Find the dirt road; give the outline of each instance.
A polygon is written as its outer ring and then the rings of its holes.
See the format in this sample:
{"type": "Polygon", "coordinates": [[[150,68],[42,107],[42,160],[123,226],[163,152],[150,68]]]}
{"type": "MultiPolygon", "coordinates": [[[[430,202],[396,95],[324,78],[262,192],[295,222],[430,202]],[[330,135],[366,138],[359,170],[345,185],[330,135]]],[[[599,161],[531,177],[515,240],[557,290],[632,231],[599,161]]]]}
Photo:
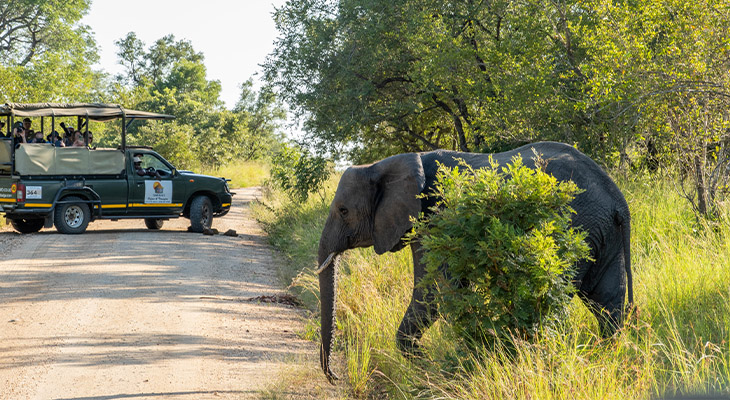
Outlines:
{"type": "Polygon", "coordinates": [[[301,362],[304,354],[316,354],[315,345],[298,338],[301,311],[286,305],[249,301],[245,299],[284,293],[276,280],[274,260],[262,234],[251,220],[246,205],[256,193],[253,189],[237,190],[231,213],[214,221],[214,227],[220,230],[236,229],[240,237],[208,236],[186,232],[189,220],[167,221],[161,232],[148,231],[141,220],[93,222],[84,235],[61,235],[51,228],[36,234],[20,236],[5,228],[0,234],[0,352],[0,399],[195,399],[256,398],[260,391],[279,378],[279,371],[292,362],[301,362]]]}

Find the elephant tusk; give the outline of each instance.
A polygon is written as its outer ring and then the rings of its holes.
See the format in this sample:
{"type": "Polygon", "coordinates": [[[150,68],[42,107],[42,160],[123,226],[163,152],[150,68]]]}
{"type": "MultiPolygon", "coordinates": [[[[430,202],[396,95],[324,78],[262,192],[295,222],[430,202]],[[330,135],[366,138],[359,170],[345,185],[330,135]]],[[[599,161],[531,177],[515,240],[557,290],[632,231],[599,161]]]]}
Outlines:
{"type": "Polygon", "coordinates": [[[319,268],[315,271],[318,275],[322,273],[325,269],[327,269],[332,262],[333,259],[336,254],[337,253],[333,252],[329,254],[329,255],[319,268]]]}

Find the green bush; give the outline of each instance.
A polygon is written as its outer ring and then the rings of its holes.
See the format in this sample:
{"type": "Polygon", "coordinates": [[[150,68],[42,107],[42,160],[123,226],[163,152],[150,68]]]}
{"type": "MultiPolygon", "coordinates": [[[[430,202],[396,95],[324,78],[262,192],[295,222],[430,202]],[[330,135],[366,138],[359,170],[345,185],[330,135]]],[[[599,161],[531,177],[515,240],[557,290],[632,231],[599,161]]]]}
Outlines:
{"type": "Polygon", "coordinates": [[[333,171],[331,165],[324,157],[311,155],[307,150],[296,147],[287,145],[283,145],[280,149],[272,155],[271,168],[270,172],[273,183],[278,187],[284,190],[292,201],[301,202],[306,201],[310,193],[320,190],[333,171]]]}
{"type": "Polygon", "coordinates": [[[511,164],[500,169],[494,161],[491,168],[474,169],[462,163],[463,169],[440,167],[433,195],[440,199],[430,215],[417,220],[412,238],[418,238],[425,250],[423,258],[428,271],[422,282],[423,288],[436,287],[433,292],[441,313],[463,337],[480,342],[513,335],[526,339],[532,337],[541,325],[565,316],[574,289],[570,282],[577,261],[589,256],[589,248],[584,241],[586,234],[570,227],[570,218],[573,211],[568,204],[581,190],[572,182],[559,182],[549,174],[523,166],[521,158],[515,157],[511,164]],[[441,267],[445,262],[449,267],[446,274],[441,267]]]}

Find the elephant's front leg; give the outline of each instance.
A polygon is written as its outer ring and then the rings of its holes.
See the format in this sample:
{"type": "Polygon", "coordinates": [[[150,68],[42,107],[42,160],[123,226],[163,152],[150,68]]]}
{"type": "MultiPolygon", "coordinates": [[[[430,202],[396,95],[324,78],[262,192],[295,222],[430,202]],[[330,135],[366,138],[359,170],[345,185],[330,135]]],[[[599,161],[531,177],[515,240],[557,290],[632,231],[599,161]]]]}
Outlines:
{"type": "Polygon", "coordinates": [[[429,295],[424,295],[423,290],[418,288],[418,284],[425,274],[425,266],[421,263],[422,249],[419,242],[413,241],[411,245],[414,269],[414,287],[411,302],[402,320],[397,333],[398,346],[401,351],[407,354],[416,355],[420,353],[417,342],[422,336],[424,331],[432,325],[437,315],[437,309],[433,301],[434,297],[431,290],[429,295]]]}

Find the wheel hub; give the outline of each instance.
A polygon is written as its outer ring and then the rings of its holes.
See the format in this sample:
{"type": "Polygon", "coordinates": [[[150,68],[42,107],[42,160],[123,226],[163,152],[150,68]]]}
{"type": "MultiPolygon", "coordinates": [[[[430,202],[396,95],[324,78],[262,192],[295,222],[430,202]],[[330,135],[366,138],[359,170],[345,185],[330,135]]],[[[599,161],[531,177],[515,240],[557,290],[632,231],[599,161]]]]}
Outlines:
{"type": "Polygon", "coordinates": [[[65,221],[66,225],[72,228],[76,228],[80,227],[83,221],[84,217],[83,210],[79,206],[75,205],[70,205],[66,210],[64,216],[65,221]]]}

